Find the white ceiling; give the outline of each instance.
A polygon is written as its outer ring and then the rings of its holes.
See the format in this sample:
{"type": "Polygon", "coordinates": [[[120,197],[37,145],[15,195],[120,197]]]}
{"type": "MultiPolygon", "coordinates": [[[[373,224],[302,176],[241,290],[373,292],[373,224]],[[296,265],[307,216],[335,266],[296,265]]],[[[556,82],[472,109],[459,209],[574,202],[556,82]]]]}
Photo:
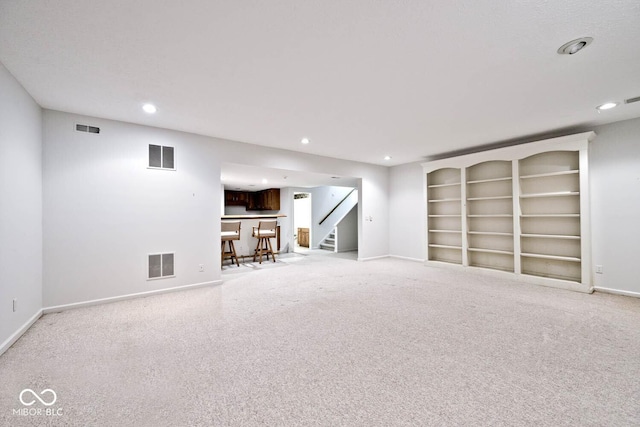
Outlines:
{"type": "Polygon", "coordinates": [[[239,164],[224,163],[221,168],[221,181],[226,190],[257,191],[270,188],[281,188],[290,187],[309,188],[325,186],[354,187],[358,187],[358,182],[357,178],[345,177],[316,173],[266,168],[239,164]]]}
{"type": "Polygon", "coordinates": [[[640,95],[640,2],[636,0],[599,1],[587,0],[542,1],[474,0],[447,1],[411,0],[398,1],[206,0],[172,1],[137,0],[0,0],[0,60],[42,107],[179,130],[339,158],[389,165],[419,160],[429,156],[543,134],[589,129],[593,125],[640,117],[640,103],[625,105],[599,114],[594,107],[608,100],[620,101],[640,95]],[[566,41],[588,35],[595,39],[588,48],[573,56],[560,56],[555,51],[566,41]],[[156,104],[159,112],[149,117],[139,108],[146,100],[156,104]],[[305,136],[313,141],[305,146],[298,141],[305,136]]]}

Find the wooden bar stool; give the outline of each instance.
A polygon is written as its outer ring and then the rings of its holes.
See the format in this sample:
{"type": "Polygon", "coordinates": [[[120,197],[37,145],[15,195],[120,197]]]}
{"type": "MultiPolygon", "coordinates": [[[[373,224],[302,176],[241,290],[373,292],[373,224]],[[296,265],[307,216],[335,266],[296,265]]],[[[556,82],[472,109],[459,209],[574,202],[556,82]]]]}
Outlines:
{"type": "Polygon", "coordinates": [[[239,264],[234,244],[234,240],[240,240],[240,235],[241,221],[235,221],[231,222],[227,221],[223,221],[221,224],[221,267],[225,259],[230,258],[233,264],[234,259],[239,268],[239,264]],[[225,252],[225,243],[228,242],[229,250],[225,252]]]}
{"type": "Polygon", "coordinates": [[[255,262],[257,256],[260,255],[259,263],[262,263],[263,252],[266,252],[267,260],[269,260],[269,254],[271,254],[273,262],[276,262],[270,239],[276,237],[277,220],[272,221],[260,221],[257,227],[253,227],[253,231],[252,236],[258,239],[258,243],[255,250],[253,261],[255,262]]]}

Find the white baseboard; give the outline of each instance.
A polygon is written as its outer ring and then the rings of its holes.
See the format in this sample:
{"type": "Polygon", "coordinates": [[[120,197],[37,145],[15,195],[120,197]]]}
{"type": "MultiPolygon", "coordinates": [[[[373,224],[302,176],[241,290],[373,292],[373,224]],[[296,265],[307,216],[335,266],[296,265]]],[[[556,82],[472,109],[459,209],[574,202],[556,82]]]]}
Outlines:
{"type": "Polygon", "coordinates": [[[40,309],[16,331],[6,340],[0,345],[0,356],[7,350],[28,330],[43,314],[43,310],[40,309]]]}
{"type": "Polygon", "coordinates": [[[424,263],[425,261],[425,259],[421,259],[409,257],[402,256],[396,255],[389,255],[389,257],[393,258],[398,259],[416,262],[424,263]]]}
{"type": "Polygon", "coordinates": [[[358,250],[358,248],[357,247],[353,247],[351,248],[340,248],[336,253],[353,252],[358,250]]]}
{"type": "Polygon", "coordinates": [[[571,281],[523,274],[517,274],[510,272],[481,267],[469,266],[465,266],[441,261],[427,260],[425,266],[437,268],[449,269],[453,269],[466,272],[470,274],[475,274],[487,276],[500,277],[512,281],[554,288],[586,293],[592,293],[594,290],[593,286],[571,281]]]}
{"type": "Polygon", "coordinates": [[[390,256],[388,255],[384,255],[380,256],[371,257],[363,258],[357,258],[358,261],[370,261],[380,259],[387,258],[390,256]]]}
{"type": "Polygon", "coordinates": [[[41,311],[45,314],[63,311],[82,307],[86,307],[103,304],[126,300],[144,297],[166,293],[187,290],[202,287],[222,284],[222,280],[216,280],[214,281],[206,282],[163,289],[138,293],[124,295],[99,299],[74,303],[42,308],[44,309],[41,311]]]}
{"type": "Polygon", "coordinates": [[[599,292],[613,294],[627,296],[638,298],[640,298],[640,293],[636,292],[607,288],[599,287],[594,287],[594,291],[599,292]]]}

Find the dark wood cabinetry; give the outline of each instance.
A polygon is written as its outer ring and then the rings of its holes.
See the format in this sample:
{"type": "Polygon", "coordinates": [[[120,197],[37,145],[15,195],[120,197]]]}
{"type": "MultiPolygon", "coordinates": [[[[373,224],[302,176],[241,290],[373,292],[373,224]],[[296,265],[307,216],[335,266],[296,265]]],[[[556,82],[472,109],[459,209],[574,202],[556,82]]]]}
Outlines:
{"type": "Polygon", "coordinates": [[[248,202],[248,193],[240,191],[225,191],[225,206],[246,206],[248,202]]]}
{"type": "Polygon", "coordinates": [[[225,206],[246,206],[246,210],[280,210],[280,189],[269,189],[261,191],[253,192],[229,191],[225,191],[225,206]]]}
{"type": "Polygon", "coordinates": [[[260,210],[280,210],[280,189],[268,189],[263,191],[258,192],[260,201],[261,201],[261,206],[258,206],[260,210]]]}

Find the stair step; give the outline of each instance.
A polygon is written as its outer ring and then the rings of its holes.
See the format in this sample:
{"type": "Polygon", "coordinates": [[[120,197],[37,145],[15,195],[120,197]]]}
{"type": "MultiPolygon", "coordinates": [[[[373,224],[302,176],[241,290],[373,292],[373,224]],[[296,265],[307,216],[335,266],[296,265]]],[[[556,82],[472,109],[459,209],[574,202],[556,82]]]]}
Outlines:
{"type": "Polygon", "coordinates": [[[326,238],[324,241],[325,243],[330,244],[334,244],[335,242],[335,238],[326,238]]]}
{"type": "Polygon", "coordinates": [[[335,248],[335,245],[331,244],[322,243],[318,246],[322,249],[332,250],[332,252],[335,248]]]}

